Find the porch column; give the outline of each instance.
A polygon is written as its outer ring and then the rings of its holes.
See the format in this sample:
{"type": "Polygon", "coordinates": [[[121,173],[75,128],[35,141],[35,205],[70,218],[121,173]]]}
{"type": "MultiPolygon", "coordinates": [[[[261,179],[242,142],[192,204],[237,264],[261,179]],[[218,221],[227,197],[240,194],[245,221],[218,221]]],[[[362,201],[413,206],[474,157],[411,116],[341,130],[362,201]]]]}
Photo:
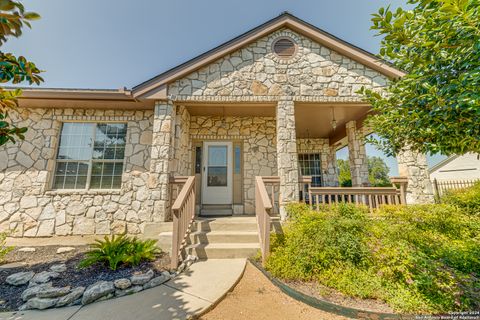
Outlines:
{"type": "Polygon", "coordinates": [[[322,173],[323,181],[323,186],[330,187],[338,187],[339,183],[336,160],[336,148],[326,143],[323,148],[323,151],[321,155],[322,159],[322,167],[323,175],[322,173]]]}
{"type": "Polygon", "coordinates": [[[369,186],[368,173],[368,164],[365,147],[364,137],[361,131],[357,129],[355,121],[351,121],[346,123],[346,130],[348,141],[349,156],[349,160],[352,182],[352,186],[354,187],[369,186]]]}
{"type": "Polygon", "coordinates": [[[150,189],[150,197],[153,202],[153,221],[157,222],[162,221],[168,221],[171,217],[169,210],[170,206],[169,200],[170,194],[169,190],[170,162],[173,156],[173,147],[175,111],[175,107],[171,102],[157,101],[155,105],[152,138],[152,143],[149,180],[148,186],[150,189]]]}
{"type": "Polygon", "coordinates": [[[295,112],[294,101],[290,100],[280,100],[277,105],[276,115],[277,137],[277,156],[278,174],[280,178],[280,189],[279,193],[280,211],[280,216],[283,221],[286,218],[285,205],[289,202],[299,201],[299,183],[298,160],[295,123],[295,112]]]}
{"type": "Polygon", "coordinates": [[[408,182],[406,196],[407,204],[433,203],[434,201],[433,188],[430,180],[426,155],[413,151],[408,147],[406,147],[398,153],[397,157],[399,173],[400,176],[404,176],[408,178],[408,182]]]}

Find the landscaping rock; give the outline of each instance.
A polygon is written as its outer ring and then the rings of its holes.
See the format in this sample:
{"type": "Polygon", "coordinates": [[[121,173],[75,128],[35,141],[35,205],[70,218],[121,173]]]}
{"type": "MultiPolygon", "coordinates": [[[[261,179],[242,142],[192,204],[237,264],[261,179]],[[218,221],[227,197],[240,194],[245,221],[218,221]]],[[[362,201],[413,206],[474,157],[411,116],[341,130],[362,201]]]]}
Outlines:
{"type": "Polygon", "coordinates": [[[143,285],[152,279],[154,275],[154,271],[150,270],[147,272],[142,274],[138,274],[134,275],[130,278],[132,284],[135,285],[143,285]]]}
{"type": "Polygon", "coordinates": [[[52,287],[52,283],[50,282],[51,283],[47,283],[30,287],[23,291],[21,295],[22,300],[25,301],[26,301],[34,297],[40,292],[52,287]]]}
{"type": "Polygon", "coordinates": [[[140,285],[136,285],[124,290],[116,290],[115,292],[115,296],[119,297],[135,293],[143,290],[143,287],[140,285]]]}
{"type": "Polygon", "coordinates": [[[85,305],[95,301],[114,292],[115,288],[113,282],[107,281],[99,281],[89,286],[85,291],[83,295],[82,302],[83,305],[85,305]]]}
{"type": "Polygon", "coordinates": [[[10,284],[11,285],[18,286],[23,285],[27,283],[33,278],[35,274],[32,270],[28,272],[22,272],[16,273],[11,275],[6,278],[6,283],[10,284]]]}
{"type": "Polygon", "coordinates": [[[145,289],[148,289],[154,287],[155,287],[164,283],[170,279],[170,274],[167,272],[163,272],[162,275],[159,276],[151,279],[150,281],[143,285],[144,290],[145,289]]]}
{"type": "Polygon", "coordinates": [[[36,248],[30,247],[24,247],[17,250],[20,252],[35,252],[36,250],[36,248]]]}
{"type": "Polygon", "coordinates": [[[79,304],[81,302],[80,297],[82,296],[85,291],[85,287],[76,287],[78,288],[74,288],[71,292],[64,296],[60,298],[56,304],[56,307],[61,307],[73,304],[78,301],[79,304]]]}
{"type": "Polygon", "coordinates": [[[57,298],[52,299],[50,298],[36,298],[36,297],[26,301],[28,302],[24,305],[26,309],[22,309],[24,310],[35,309],[42,310],[55,306],[58,300],[57,298]]]}
{"type": "Polygon", "coordinates": [[[114,281],[114,286],[118,289],[119,289],[123,290],[128,288],[132,285],[130,280],[126,278],[122,278],[114,281]]]}
{"type": "Polygon", "coordinates": [[[68,287],[48,287],[41,291],[37,293],[36,297],[41,298],[56,298],[64,296],[70,292],[71,286],[66,286],[68,287]]]}
{"type": "Polygon", "coordinates": [[[57,278],[61,275],[57,272],[47,271],[42,271],[42,272],[35,274],[35,276],[30,280],[30,284],[32,285],[45,283],[51,281],[49,280],[57,278]]]}
{"type": "Polygon", "coordinates": [[[56,253],[59,254],[70,252],[75,250],[75,248],[73,247],[62,247],[58,248],[56,253]]]}
{"type": "Polygon", "coordinates": [[[50,270],[53,272],[62,273],[60,272],[64,272],[68,269],[67,268],[65,264],[55,264],[50,267],[50,270]]]}

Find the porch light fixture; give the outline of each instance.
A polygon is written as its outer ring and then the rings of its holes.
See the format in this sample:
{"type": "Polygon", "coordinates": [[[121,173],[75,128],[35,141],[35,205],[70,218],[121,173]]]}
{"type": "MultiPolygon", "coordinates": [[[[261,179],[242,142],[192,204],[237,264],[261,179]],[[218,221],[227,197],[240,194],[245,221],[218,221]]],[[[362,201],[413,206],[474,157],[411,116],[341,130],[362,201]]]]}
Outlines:
{"type": "Polygon", "coordinates": [[[332,107],[332,118],[331,125],[334,131],[335,131],[337,126],[337,122],[335,118],[334,107],[332,107]]]}

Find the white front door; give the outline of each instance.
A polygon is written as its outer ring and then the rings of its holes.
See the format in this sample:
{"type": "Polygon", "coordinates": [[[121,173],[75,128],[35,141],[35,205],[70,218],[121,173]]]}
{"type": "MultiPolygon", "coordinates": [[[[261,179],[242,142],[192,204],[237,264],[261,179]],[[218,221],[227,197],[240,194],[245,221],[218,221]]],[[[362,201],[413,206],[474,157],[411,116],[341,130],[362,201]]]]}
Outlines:
{"type": "Polygon", "coordinates": [[[204,142],[203,153],[202,184],[202,204],[232,204],[232,189],[233,184],[232,173],[232,142],[204,142]]]}

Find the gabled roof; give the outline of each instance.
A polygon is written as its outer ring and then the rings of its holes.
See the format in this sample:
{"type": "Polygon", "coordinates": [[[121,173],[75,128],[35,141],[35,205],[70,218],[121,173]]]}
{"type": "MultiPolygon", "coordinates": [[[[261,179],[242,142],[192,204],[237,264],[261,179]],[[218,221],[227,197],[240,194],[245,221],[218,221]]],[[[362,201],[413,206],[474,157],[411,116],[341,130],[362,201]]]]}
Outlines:
{"type": "Polygon", "coordinates": [[[338,38],[294,16],[287,12],[235,38],[182,64],[136,86],[132,90],[134,97],[140,97],[148,93],[155,92],[163,89],[167,84],[185,76],[196,70],[261,38],[281,28],[288,28],[319,43],[372,69],[390,78],[398,78],[404,76],[403,72],[395,68],[389,63],[364,50],[338,38]]]}
{"type": "Polygon", "coordinates": [[[429,171],[431,173],[436,171],[443,167],[454,160],[460,156],[458,155],[452,155],[441,161],[435,165],[430,168],[429,171]]]}

